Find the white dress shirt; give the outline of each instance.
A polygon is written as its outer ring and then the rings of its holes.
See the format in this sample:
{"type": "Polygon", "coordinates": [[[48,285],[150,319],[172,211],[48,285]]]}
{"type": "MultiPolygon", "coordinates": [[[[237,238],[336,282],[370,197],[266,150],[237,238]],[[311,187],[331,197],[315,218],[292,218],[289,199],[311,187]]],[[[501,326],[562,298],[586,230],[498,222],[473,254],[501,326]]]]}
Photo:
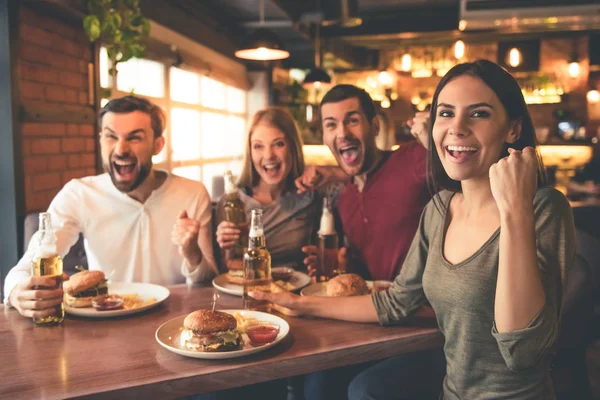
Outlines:
{"type": "MultiPolygon", "coordinates": [[[[82,234],[90,270],[101,270],[115,282],[140,282],[166,285],[186,282],[190,283],[205,280],[212,276],[212,267],[216,270],[212,247],[211,206],[209,194],[202,183],[169,174],[161,186],[152,192],[148,199],[142,203],[119,191],[113,184],[109,175],[105,174],[86,177],[69,181],[53,200],[48,209],[56,235],[58,254],[64,257],[82,234]],[[187,210],[189,217],[200,222],[199,244],[202,252],[202,262],[197,266],[189,266],[177,247],[171,240],[171,232],[181,210],[187,210]]],[[[15,286],[29,278],[34,254],[38,246],[38,232],[30,240],[27,251],[18,263],[8,274],[5,281],[5,304],[15,286]]]]}

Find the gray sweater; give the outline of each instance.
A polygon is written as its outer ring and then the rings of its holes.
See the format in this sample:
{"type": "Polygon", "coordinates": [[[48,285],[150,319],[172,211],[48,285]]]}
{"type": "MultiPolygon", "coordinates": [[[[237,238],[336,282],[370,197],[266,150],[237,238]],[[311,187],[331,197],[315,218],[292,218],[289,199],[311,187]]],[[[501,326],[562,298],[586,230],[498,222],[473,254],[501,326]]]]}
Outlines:
{"type": "Polygon", "coordinates": [[[496,231],[478,251],[462,262],[452,265],[445,260],[442,253],[444,236],[449,223],[447,212],[452,194],[448,192],[440,192],[438,207],[431,201],[423,212],[418,230],[401,272],[388,292],[376,292],[372,296],[381,324],[402,323],[428,300],[434,309],[439,327],[445,338],[444,348],[447,365],[447,373],[443,387],[443,400],[509,399],[513,400],[538,399],[555,399],[549,374],[552,349],[558,332],[561,298],[567,275],[574,259],[574,229],[571,209],[565,197],[555,189],[545,188],[537,192],[534,202],[535,224],[539,269],[547,301],[541,312],[522,330],[499,333],[494,325],[494,303],[498,269],[500,229],[496,231]]]}

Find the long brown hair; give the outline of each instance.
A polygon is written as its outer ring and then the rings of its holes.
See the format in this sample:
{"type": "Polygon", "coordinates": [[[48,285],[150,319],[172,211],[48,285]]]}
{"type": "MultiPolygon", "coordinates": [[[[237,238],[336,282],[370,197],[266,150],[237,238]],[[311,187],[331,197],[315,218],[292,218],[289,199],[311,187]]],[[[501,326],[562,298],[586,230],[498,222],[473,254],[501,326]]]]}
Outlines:
{"type": "Polygon", "coordinates": [[[289,112],[283,108],[279,107],[270,107],[256,112],[252,120],[246,142],[243,167],[239,178],[237,184],[244,187],[253,188],[258,184],[260,177],[252,162],[251,151],[251,137],[254,130],[259,124],[263,124],[271,126],[283,132],[287,140],[292,158],[292,165],[287,179],[288,188],[292,186],[295,179],[299,177],[303,174],[305,165],[302,148],[303,142],[296,124],[293,118],[289,112]]]}
{"type": "Polygon", "coordinates": [[[433,196],[443,189],[455,192],[462,192],[461,182],[450,178],[444,169],[437,152],[432,133],[437,114],[437,103],[440,92],[450,81],[460,76],[467,75],[479,78],[495,93],[506,111],[508,119],[512,121],[519,121],[521,125],[521,135],[512,145],[505,144],[505,148],[500,158],[508,156],[508,147],[522,150],[529,145],[536,150],[538,163],[537,185],[539,189],[546,184],[544,167],[539,153],[533,124],[521,90],[516,80],[506,71],[496,63],[486,60],[478,60],[470,63],[458,64],[449,70],[439,83],[433,97],[430,114],[428,149],[428,181],[430,190],[433,196]]]}

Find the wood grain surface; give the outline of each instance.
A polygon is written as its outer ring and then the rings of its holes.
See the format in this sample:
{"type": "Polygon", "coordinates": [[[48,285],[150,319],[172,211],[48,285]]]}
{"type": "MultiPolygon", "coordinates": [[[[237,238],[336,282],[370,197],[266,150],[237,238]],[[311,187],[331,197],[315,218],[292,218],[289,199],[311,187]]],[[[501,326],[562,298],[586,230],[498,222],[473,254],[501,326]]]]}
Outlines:
{"type": "MultiPolygon", "coordinates": [[[[173,398],[235,387],[393,356],[439,346],[444,342],[433,320],[423,321],[419,326],[401,327],[384,327],[374,324],[360,324],[311,318],[297,318],[279,315],[290,323],[291,333],[285,340],[271,349],[249,357],[227,360],[202,360],[183,357],[164,349],[156,342],[155,331],[164,322],[198,309],[210,307],[214,289],[207,287],[188,287],[184,285],[170,286],[171,296],[163,305],[142,313],[120,318],[104,319],[91,319],[68,316],[61,327],[36,327],[30,320],[19,315],[15,309],[0,308],[0,398],[21,399],[41,398],[48,399],[79,398],[125,399],[132,398],[173,398]]],[[[236,309],[242,307],[241,298],[220,293],[218,309],[236,309]]]]}

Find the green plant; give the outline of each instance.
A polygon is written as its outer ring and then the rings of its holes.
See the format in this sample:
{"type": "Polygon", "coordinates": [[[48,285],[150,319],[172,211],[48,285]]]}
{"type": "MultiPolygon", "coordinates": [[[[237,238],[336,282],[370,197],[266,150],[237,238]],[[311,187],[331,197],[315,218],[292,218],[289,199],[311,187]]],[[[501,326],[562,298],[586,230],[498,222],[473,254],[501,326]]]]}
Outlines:
{"type": "Polygon", "coordinates": [[[90,41],[94,42],[98,41],[105,46],[111,65],[109,72],[112,77],[116,74],[116,67],[118,63],[125,62],[133,57],[140,58],[144,56],[145,46],[140,42],[148,36],[150,31],[150,21],[142,15],[139,0],[87,0],[89,14],[83,20],[84,29],[90,41]]]}

